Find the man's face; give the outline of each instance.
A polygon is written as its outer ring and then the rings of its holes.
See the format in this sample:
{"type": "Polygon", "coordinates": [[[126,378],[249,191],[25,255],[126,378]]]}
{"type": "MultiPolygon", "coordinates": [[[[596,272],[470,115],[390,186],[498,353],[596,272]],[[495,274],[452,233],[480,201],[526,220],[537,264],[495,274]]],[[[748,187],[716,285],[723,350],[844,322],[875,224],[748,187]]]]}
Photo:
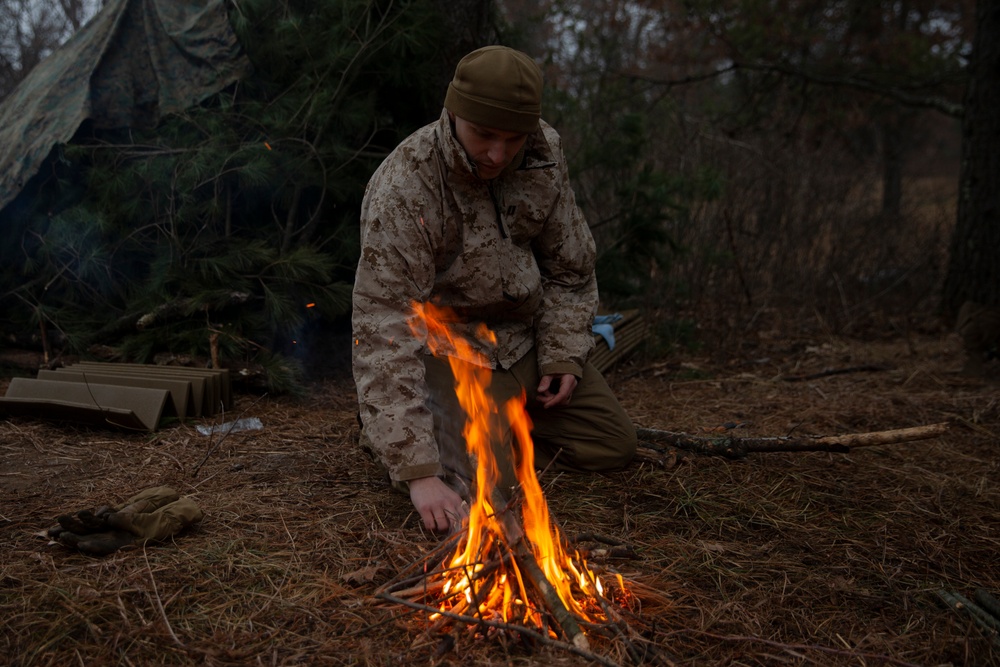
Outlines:
{"type": "Polygon", "coordinates": [[[457,139],[465,150],[471,161],[475,164],[477,173],[481,179],[488,180],[495,178],[511,163],[526,141],[528,134],[507,131],[481,126],[456,116],[452,115],[457,139]]]}

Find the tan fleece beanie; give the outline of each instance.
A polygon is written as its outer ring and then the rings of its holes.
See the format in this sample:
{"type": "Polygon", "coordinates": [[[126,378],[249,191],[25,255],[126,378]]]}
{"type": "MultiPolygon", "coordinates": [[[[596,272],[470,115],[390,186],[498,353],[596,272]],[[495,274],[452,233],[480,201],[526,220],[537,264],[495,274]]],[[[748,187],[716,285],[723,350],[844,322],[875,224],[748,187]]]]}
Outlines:
{"type": "Polygon", "coordinates": [[[459,62],[447,92],[444,105],[447,110],[468,121],[485,127],[507,131],[529,133],[536,131],[541,113],[542,75],[540,68],[528,55],[505,46],[486,46],[470,53],[459,62]]]}

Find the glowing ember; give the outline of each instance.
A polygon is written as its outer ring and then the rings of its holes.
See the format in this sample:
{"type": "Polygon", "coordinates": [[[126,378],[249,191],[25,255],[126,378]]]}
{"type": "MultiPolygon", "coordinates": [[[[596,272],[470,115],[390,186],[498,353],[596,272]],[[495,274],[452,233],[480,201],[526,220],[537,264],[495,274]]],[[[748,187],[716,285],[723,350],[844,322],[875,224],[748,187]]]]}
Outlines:
{"type": "MultiPolygon", "coordinates": [[[[577,553],[572,559],[564,550],[562,537],[552,523],[542,490],[535,473],[530,419],[525,409],[525,396],[498,407],[487,390],[493,376],[488,364],[465,339],[453,334],[448,325],[456,320],[453,313],[430,304],[415,304],[410,326],[415,336],[425,340],[432,355],[447,357],[455,378],[457,397],[467,416],[464,433],[468,452],[476,463],[475,497],[471,501],[467,533],[435,581],[426,582],[427,590],[435,592],[434,604],[441,611],[542,629],[555,636],[544,616],[552,600],[541,606],[534,604],[532,591],[549,585],[566,612],[583,622],[600,622],[606,619],[600,604],[603,588],[601,582],[577,553]],[[500,436],[494,426],[501,415],[511,424],[515,446],[516,473],[523,498],[522,506],[523,532],[510,513],[501,514],[505,508],[494,506],[504,499],[495,490],[499,475],[490,442],[500,436]]],[[[557,619],[572,642],[587,644],[574,619],[567,622],[576,628],[571,632],[557,619]]],[[[495,342],[494,334],[483,325],[476,335],[485,341],[495,342]]],[[[619,589],[625,591],[619,576],[619,589]]]]}

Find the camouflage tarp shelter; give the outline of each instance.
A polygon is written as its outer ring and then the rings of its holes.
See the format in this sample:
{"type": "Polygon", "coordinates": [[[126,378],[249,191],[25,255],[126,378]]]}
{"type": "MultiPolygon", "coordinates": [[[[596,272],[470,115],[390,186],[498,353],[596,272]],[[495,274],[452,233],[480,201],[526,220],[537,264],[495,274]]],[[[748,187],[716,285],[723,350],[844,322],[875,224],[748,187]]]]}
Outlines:
{"type": "Polygon", "coordinates": [[[16,197],[38,170],[54,146],[69,141],[83,122],[89,119],[97,129],[154,125],[162,115],[188,108],[247,74],[251,68],[237,41],[228,20],[225,0],[108,0],[101,12],[61,47],[36,66],[0,106],[0,210],[16,197]]]}

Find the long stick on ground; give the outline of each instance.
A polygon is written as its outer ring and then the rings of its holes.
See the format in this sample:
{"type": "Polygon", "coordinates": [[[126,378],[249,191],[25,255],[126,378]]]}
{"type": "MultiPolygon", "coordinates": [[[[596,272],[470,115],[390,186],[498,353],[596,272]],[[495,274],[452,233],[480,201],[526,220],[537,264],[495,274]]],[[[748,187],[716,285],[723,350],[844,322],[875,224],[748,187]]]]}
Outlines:
{"type": "Polygon", "coordinates": [[[751,453],[794,452],[816,451],[847,452],[854,448],[923,440],[943,435],[949,427],[947,422],[927,425],[882,431],[831,436],[767,437],[702,436],[640,427],[635,428],[640,441],[660,443],[706,455],[725,456],[731,458],[741,458],[751,453]]]}

